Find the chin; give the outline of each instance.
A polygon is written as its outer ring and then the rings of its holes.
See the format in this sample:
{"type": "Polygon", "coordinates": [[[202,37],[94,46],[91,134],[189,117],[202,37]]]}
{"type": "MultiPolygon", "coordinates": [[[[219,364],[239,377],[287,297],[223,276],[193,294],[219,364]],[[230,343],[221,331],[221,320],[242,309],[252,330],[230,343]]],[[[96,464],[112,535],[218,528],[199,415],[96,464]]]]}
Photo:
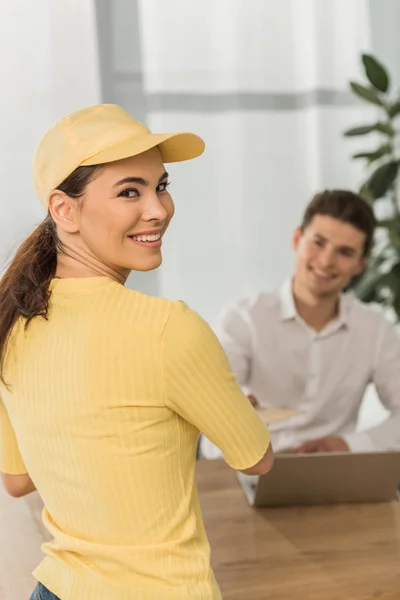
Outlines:
{"type": "Polygon", "coordinates": [[[322,296],[326,296],[333,295],[339,293],[342,289],[342,287],[338,281],[334,281],[325,283],[320,283],[316,282],[314,278],[309,277],[306,285],[308,288],[314,295],[324,297],[322,296]]]}
{"type": "Polygon", "coordinates": [[[336,287],[332,287],[326,286],[328,287],[317,287],[313,288],[313,292],[315,296],[322,298],[331,296],[335,296],[341,292],[341,290],[336,287]]]}
{"type": "Polygon", "coordinates": [[[151,259],[145,260],[138,262],[133,263],[128,266],[129,270],[133,271],[137,271],[144,272],[151,271],[157,269],[161,265],[162,261],[161,255],[158,257],[152,257],[151,259]]]}

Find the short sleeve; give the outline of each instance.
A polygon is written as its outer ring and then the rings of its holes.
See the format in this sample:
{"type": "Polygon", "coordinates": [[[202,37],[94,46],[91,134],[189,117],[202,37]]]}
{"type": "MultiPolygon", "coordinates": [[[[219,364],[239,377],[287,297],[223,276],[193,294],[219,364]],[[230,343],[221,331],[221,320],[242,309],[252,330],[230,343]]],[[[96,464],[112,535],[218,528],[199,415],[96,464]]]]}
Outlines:
{"type": "Polygon", "coordinates": [[[18,445],[15,433],[3,402],[0,397],[0,471],[7,474],[14,475],[26,474],[27,470],[23,461],[18,445]]]}
{"type": "Polygon", "coordinates": [[[398,451],[400,447],[400,341],[399,334],[395,327],[387,321],[385,317],[381,316],[381,327],[380,334],[376,336],[376,341],[375,345],[376,351],[372,376],[372,380],[382,404],[390,413],[387,419],[375,426],[362,431],[353,432],[343,436],[350,448],[354,452],[379,451],[398,451]]]}
{"type": "Polygon", "coordinates": [[[251,368],[252,355],[251,330],[248,314],[238,304],[221,312],[214,325],[213,329],[219,340],[228,358],[231,367],[236,376],[238,382],[240,386],[246,386],[249,382],[249,376],[251,368]]]}
{"type": "Polygon", "coordinates": [[[196,427],[221,449],[228,464],[239,471],[250,468],[259,462],[267,450],[270,443],[270,436],[267,427],[261,422],[252,406],[237,383],[221,345],[209,326],[200,316],[181,302],[176,302],[164,330],[162,359],[167,405],[184,419],[196,427]]]}

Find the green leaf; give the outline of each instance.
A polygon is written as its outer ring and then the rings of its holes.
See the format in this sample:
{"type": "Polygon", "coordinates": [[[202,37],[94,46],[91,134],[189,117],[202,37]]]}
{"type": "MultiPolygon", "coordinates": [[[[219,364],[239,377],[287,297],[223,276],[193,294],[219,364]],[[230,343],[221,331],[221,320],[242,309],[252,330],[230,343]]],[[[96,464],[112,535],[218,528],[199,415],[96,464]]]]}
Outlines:
{"type": "Polygon", "coordinates": [[[373,56],[368,54],[362,54],[362,62],[363,62],[366,75],[369,81],[375,88],[381,92],[387,92],[389,88],[389,76],[387,71],[383,65],[373,56]]]}
{"type": "Polygon", "coordinates": [[[365,125],[352,128],[344,132],[344,136],[349,137],[364,135],[376,131],[387,135],[391,137],[395,135],[395,131],[391,124],[382,122],[378,122],[370,125],[365,125]]]}
{"type": "Polygon", "coordinates": [[[358,290],[361,283],[365,277],[365,272],[354,277],[351,282],[345,290],[345,292],[350,291],[360,298],[364,302],[373,302],[377,301],[376,290],[375,286],[371,286],[371,288],[367,292],[360,294],[358,290]]]}
{"type": "Polygon", "coordinates": [[[400,112],[400,99],[399,99],[393,103],[389,108],[388,112],[389,116],[393,118],[393,117],[397,116],[400,112]]]}
{"type": "MultiPolygon", "coordinates": [[[[395,312],[397,317],[397,321],[399,321],[400,319],[400,285],[399,285],[396,290],[393,299],[393,308],[395,312]]],[[[395,275],[398,279],[400,282],[400,266],[398,263],[393,269],[393,271],[396,267],[396,271],[395,275]]]]}
{"type": "Polygon", "coordinates": [[[378,220],[376,224],[378,226],[376,227],[381,227],[391,229],[389,228],[393,227],[394,221],[393,219],[384,219],[382,220],[378,220]]]}
{"type": "Polygon", "coordinates": [[[395,135],[395,131],[393,127],[390,123],[378,122],[376,125],[375,130],[382,133],[392,137],[395,135]]]}
{"type": "Polygon", "coordinates": [[[392,147],[390,144],[386,144],[379,147],[375,152],[370,152],[358,153],[352,156],[354,159],[363,158],[367,159],[371,163],[379,159],[388,154],[392,154],[392,147]]]}
{"type": "Polygon", "coordinates": [[[379,199],[385,195],[393,185],[397,176],[399,166],[397,161],[391,161],[378,167],[370,177],[367,183],[367,186],[375,199],[379,199]]]}
{"type": "Polygon", "coordinates": [[[393,300],[393,308],[396,314],[397,320],[398,322],[400,319],[400,290],[398,290],[393,300]]]}
{"type": "Polygon", "coordinates": [[[376,124],[372,125],[369,125],[361,126],[350,129],[345,132],[344,131],[344,136],[348,137],[364,135],[374,131],[376,130],[376,124]]]}
{"type": "Polygon", "coordinates": [[[391,296],[390,300],[393,300],[400,291],[400,262],[394,263],[389,271],[383,272],[381,266],[383,261],[377,261],[373,264],[369,263],[366,271],[357,278],[351,289],[359,298],[365,302],[383,302],[383,292],[389,290],[391,296]]]}
{"type": "Polygon", "coordinates": [[[354,93],[363,99],[369,102],[380,106],[384,106],[384,102],[374,90],[366,87],[362,85],[355,82],[350,82],[350,86],[354,93]]]}
{"type": "Polygon", "coordinates": [[[382,291],[382,289],[387,288],[392,291],[393,295],[397,294],[400,288],[400,263],[395,263],[389,272],[385,273],[384,277],[379,281],[379,287],[382,291]]]}
{"type": "Polygon", "coordinates": [[[372,153],[366,152],[362,152],[364,153],[357,153],[353,155],[352,156],[353,159],[364,159],[364,158],[369,160],[374,154],[372,153]]]}
{"type": "Polygon", "coordinates": [[[372,204],[375,199],[372,194],[367,185],[368,184],[363,184],[361,188],[359,190],[359,195],[371,204],[372,204]]]}
{"type": "Polygon", "coordinates": [[[399,253],[400,247],[400,233],[398,225],[394,220],[392,224],[387,227],[390,241],[394,249],[395,248],[399,253]]]}
{"type": "Polygon", "coordinates": [[[389,248],[393,249],[400,253],[400,218],[397,214],[390,218],[378,220],[376,224],[378,228],[379,227],[386,229],[390,243],[389,248]]]}
{"type": "Polygon", "coordinates": [[[365,271],[364,275],[362,275],[360,280],[354,286],[353,290],[357,297],[364,301],[370,302],[375,300],[370,298],[377,298],[376,294],[378,290],[380,282],[384,280],[386,274],[381,272],[380,270],[374,269],[375,270],[370,269],[370,270],[365,271]]]}
{"type": "MultiPolygon", "coordinates": [[[[375,155],[374,153],[364,152],[362,153],[357,153],[353,155],[352,156],[353,159],[366,159],[371,162],[375,161],[374,160],[375,155]]],[[[379,157],[380,156],[376,157],[379,158],[379,157]]]]}

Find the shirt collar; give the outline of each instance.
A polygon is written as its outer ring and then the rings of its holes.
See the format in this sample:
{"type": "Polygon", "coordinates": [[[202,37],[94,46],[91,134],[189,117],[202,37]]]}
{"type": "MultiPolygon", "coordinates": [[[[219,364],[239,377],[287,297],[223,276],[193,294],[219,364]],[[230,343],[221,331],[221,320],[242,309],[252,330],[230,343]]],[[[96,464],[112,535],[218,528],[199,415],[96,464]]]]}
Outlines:
{"type": "MultiPolygon", "coordinates": [[[[296,318],[301,319],[297,312],[293,296],[292,285],[292,279],[287,279],[280,288],[279,293],[280,313],[282,321],[288,321],[296,318]]],[[[343,326],[349,326],[349,312],[351,301],[351,297],[345,294],[341,294],[339,301],[339,313],[337,318],[326,326],[331,330],[331,326],[337,329],[343,326]]]]}
{"type": "Polygon", "coordinates": [[[292,289],[292,279],[287,279],[280,288],[279,293],[280,308],[281,320],[285,321],[294,319],[297,315],[297,311],[295,306],[292,289]]]}

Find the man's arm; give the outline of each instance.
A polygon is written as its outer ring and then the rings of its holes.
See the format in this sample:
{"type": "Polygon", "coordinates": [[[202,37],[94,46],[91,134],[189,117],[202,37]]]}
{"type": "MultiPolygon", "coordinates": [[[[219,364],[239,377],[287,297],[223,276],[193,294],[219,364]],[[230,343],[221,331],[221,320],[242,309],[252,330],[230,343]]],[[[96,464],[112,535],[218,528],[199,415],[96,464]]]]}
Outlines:
{"type": "Polygon", "coordinates": [[[293,453],[298,454],[320,453],[325,452],[349,452],[350,448],[347,442],[343,438],[336,436],[329,436],[317,439],[306,442],[296,449],[292,450],[293,453]]]}
{"type": "Polygon", "coordinates": [[[392,324],[384,320],[382,324],[380,335],[377,341],[372,380],[376,388],[379,398],[383,405],[391,414],[383,423],[364,431],[342,436],[352,451],[379,451],[400,450],[400,337],[398,332],[392,324]]]}
{"type": "Polygon", "coordinates": [[[372,375],[372,382],[375,386],[380,400],[385,408],[392,414],[381,424],[366,430],[345,435],[341,437],[333,436],[308,441],[300,447],[294,450],[295,453],[332,452],[344,452],[348,451],[359,452],[400,450],[400,337],[394,326],[382,317],[380,332],[377,339],[370,342],[376,344],[376,349],[372,375]]]}
{"type": "Polygon", "coordinates": [[[219,340],[228,358],[233,373],[235,374],[238,384],[242,387],[248,384],[251,369],[252,355],[252,329],[250,320],[246,310],[237,305],[224,310],[219,316],[214,324],[213,329],[219,340]]]}

